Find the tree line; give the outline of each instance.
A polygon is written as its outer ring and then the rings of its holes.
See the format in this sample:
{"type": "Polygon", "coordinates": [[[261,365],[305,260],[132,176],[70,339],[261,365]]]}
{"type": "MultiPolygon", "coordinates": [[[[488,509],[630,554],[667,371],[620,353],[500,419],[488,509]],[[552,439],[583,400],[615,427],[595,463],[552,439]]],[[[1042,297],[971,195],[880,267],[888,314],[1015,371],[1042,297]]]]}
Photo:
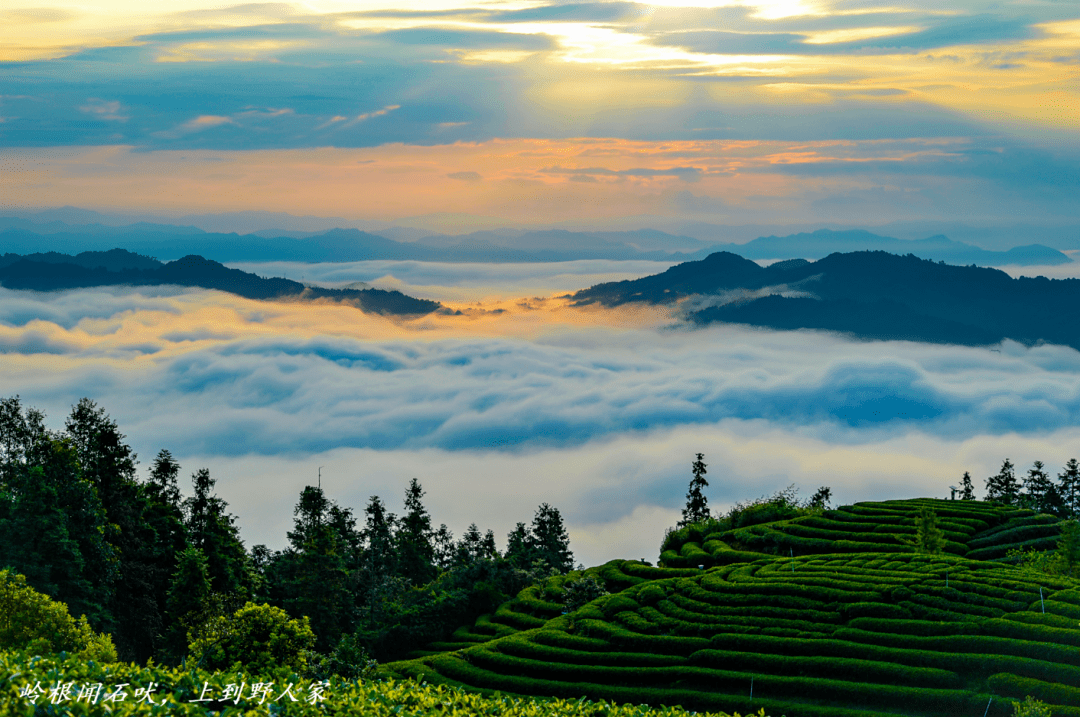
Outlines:
{"type": "MultiPolygon", "coordinates": [[[[1050,514],[1060,518],[1080,518],[1080,465],[1075,458],[1067,461],[1056,481],[1046,470],[1043,462],[1036,460],[1026,474],[1018,478],[1014,464],[1006,457],[997,475],[988,477],[985,482],[986,492],[985,500],[1026,508],[1042,513],[1050,514]]],[[[960,488],[953,488],[953,496],[959,495],[960,500],[976,500],[973,482],[968,471],[962,476],[960,488]]]]}
{"type": "Polygon", "coordinates": [[[216,481],[204,467],[191,474],[191,493],[185,498],[179,489],[180,466],[167,449],[158,452],[145,479],[138,478],[136,456],[113,420],[90,399],[79,400],[59,432],[47,429],[42,411],[22,405],[18,397],[0,399],[0,567],[25,576],[28,585],[66,605],[72,615],[84,615],[95,630],[111,634],[121,660],[180,664],[195,639],[249,602],[263,603],[309,621],[318,654],[339,659],[396,659],[493,609],[530,583],[574,568],[567,532],[558,509],[542,503],[529,526],[520,521],[507,537],[507,549],[500,553],[492,530],[482,532],[474,522],[457,540],[444,523],[436,529],[423,503],[424,489],[415,477],[406,488],[402,515],[392,513],[378,496],[372,496],[359,515],[328,497],[320,486],[306,486],[300,493],[285,548],[274,551],[264,545],[245,546],[228,504],[214,492],[216,481]]]}

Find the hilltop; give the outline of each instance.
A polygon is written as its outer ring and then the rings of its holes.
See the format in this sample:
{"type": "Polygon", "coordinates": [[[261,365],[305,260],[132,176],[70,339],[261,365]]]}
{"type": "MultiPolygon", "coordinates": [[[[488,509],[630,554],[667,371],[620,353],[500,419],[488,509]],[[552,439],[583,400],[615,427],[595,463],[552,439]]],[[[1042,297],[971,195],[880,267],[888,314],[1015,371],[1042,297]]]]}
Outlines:
{"type": "Polygon", "coordinates": [[[410,297],[400,292],[375,289],[328,289],[312,287],[284,278],[266,278],[236,269],[230,269],[215,261],[192,255],[167,263],[120,249],[104,252],[84,252],[74,256],[53,252],[27,255],[7,254],[0,256],[0,285],[10,289],[46,291],[104,286],[138,286],[175,285],[220,290],[250,299],[265,300],[297,299],[302,300],[326,299],[350,304],[366,312],[399,315],[429,314],[441,307],[437,302],[410,297]]]}
{"type": "Polygon", "coordinates": [[[1080,312],[1080,279],[1014,278],[997,269],[935,263],[912,255],[900,256],[880,251],[831,254],[815,263],[799,259],[775,263],[765,268],[731,252],[717,252],[700,261],[682,263],[658,274],[634,280],[600,284],[573,294],[574,305],[600,304],[611,307],[636,302],[671,306],[686,301],[682,311],[686,320],[692,324],[735,323],[778,329],[819,329],[846,333],[860,339],[915,341],[987,346],[1008,339],[1031,345],[1041,341],[1080,348],[1080,334],[1073,323],[1062,318],[1080,312]]]}

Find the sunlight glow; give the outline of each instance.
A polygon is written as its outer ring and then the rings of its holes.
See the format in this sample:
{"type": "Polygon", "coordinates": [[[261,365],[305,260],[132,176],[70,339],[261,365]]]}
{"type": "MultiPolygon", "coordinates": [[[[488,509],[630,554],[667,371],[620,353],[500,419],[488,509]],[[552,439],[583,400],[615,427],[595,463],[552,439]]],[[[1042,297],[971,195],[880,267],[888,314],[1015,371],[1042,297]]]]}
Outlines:
{"type": "Polygon", "coordinates": [[[902,26],[900,27],[878,27],[856,28],[818,32],[807,34],[805,44],[827,44],[852,42],[890,36],[914,33],[924,29],[917,26],[902,26]]]}

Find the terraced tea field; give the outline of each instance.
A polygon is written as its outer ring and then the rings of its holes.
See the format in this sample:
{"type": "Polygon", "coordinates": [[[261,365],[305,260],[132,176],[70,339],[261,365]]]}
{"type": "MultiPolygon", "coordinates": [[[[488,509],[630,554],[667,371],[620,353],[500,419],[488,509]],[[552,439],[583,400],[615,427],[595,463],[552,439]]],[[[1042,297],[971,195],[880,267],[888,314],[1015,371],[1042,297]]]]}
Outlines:
{"type": "Polygon", "coordinates": [[[979,501],[920,500],[866,502],[791,519],[730,528],[720,525],[705,534],[695,525],[670,535],[661,556],[661,562],[670,567],[722,565],[746,560],[745,552],[791,555],[795,556],[819,553],[914,552],[915,548],[905,543],[916,533],[915,518],[920,508],[929,507],[937,514],[946,538],[945,552],[979,560],[1001,559],[1012,549],[1052,550],[1059,534],[1059,518],[1019,508],[996,506],[979,501]]]}
{"type": "MultiPolygon", "coordinates": [[[[387,666],[396,674],[485,691],[682,706],[688,709],[757,712],[794,717],[868,717],[872,715],[1012,715],[1012,703],[1031,695],[1053,706],[1054,717],[1080,717],[1080,580],[1028,575],[1005,563],[950,555],[913,554],[903,542],[851,541],[890,549],[800,555],[792,546],[785,557],[712,546],[713,538],[699,545],[736,560],[707,569],[654,568],[639,562],[615,561],[586,572],[604,580],[611,593],[565,615],[560,599],[562,577],[528,589],[494,613],[457,632],[452,642],[432,645],[426,655],[387,666]]],[[[954,553],[979,551],[1046,539],[1046,517],[979,504],[947,514],[957,502],[942,501],[941,522],[954,553]]],[[[832,523],[887,526],[885,530],[839,531],[851,534],[906,535],[919,501],[854,505],[838,511],[846,518],[816,516],[832,523]]],[[[812,527],[798,519],[768,526],[781,535],[798,537],[789,524],[812,527]]]]}

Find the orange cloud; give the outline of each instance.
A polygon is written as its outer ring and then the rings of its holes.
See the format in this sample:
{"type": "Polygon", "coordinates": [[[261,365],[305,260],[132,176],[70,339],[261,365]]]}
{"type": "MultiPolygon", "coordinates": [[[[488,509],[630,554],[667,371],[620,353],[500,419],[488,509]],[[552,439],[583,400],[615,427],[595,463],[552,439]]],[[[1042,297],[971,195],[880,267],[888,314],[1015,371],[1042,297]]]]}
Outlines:
{"type": "MultiPolygon", "coordinates": [[[[791,164],[888,162],[899,164],[946,156],[967,146],[963,139],[787,142],[783,141],[634,141],[618,139],[509,139],[435,146],[393,145],[351,149],[331,148],[245,151],[204,150],[136,152],[126,147],[2,150],[0,155],[13,170],[0,175],[3,207],[77,205],[108,209],[138,208],[164,213],[263,210],[386,221],[429,215],[489,217],[491,223],[540,224],[566,220],[595,221],[645,214],[668,216],[687,212],[677,201],[691,187],[696,198],[712,198],[734,208],[775,202],[773,209],[788,209],[805,194],[863,186],[866,181],[855,177],[813,178],[785,173],[784,167],[791,164]]],[[[176,130],[188,132],[231,121],[229,117],[201,116],[176,130]]]]}

